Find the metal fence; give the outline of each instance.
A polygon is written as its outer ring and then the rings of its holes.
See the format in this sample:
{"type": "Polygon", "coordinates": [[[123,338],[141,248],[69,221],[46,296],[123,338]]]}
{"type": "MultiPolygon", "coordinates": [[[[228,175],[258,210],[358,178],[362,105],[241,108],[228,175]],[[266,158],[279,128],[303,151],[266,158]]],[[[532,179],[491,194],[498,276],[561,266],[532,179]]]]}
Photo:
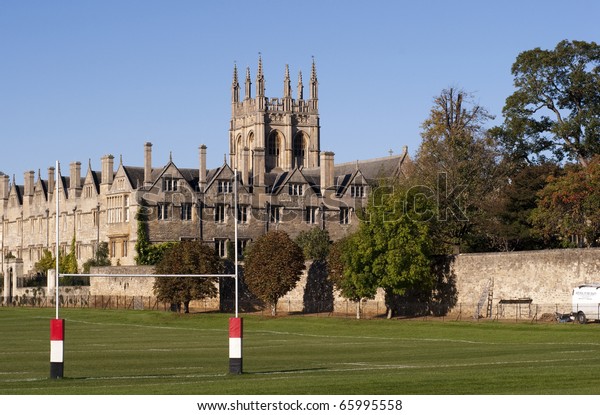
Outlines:
{"type": "MultiPolygon", "coordinates": [[[[570,313],[572,304],[504,303],[500,301],[490,308],[483,309],[480,305],[472,303],[459,303],[452,305],[404,302],[394,309],[393,318],[435,319],[445,321],[480,321],[485,320],[542,321],[557,321],[558,316],[570,313]]],[[[357,313],[362,318],[385,318],[388,310],[384,301],[367,300],[359,303],[348,300],[337,300],[328,302],[316,301],[312,302],[284,299],[279,300],[277,307],[277,315],[308,315],[320,317],[336,317],[357,318],[357,313]]],[[[59,295],[59,306],[63,308],[79,308],[170,311],[172,304],[159,301],[156,297],[150,296],[88,295],[59,295]]],[[[1,307],[55,307],[55,298],[51,296],[22,296],[12,298],[10,302],[0,302],[1,307]]],[[[209,312],[214,311],[231,312],[233,306],[228,299],[218,299],[194,300],[190,305],[191,312],[209,312]]],[[[271,316],[271,308],[257,301],[240,301],[240,313],[271,316]]]]}

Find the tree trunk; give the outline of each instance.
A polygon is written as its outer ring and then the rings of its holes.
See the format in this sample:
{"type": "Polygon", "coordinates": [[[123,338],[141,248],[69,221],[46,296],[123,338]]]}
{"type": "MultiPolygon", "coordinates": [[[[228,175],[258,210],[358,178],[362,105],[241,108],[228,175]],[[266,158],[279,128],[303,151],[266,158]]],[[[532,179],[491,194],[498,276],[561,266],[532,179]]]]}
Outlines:
{"type": "Polygon", "coordinates": [[[272,316],[276,316],[277,312],[276,307],[277,307],[277,303],[276,302],[271,304],[271,314],[272,316]]]}
{"type": "Polygon", "coordinates": [[[185,314],[189,314],[189,307],[190,301],[184,301],[184,312],[185,314]]]}
{"type": "Polygon", "coordinates": [[[361,317],[361,299],[359,299],[356,303],[356,318],[358,321],[361,317]]]}

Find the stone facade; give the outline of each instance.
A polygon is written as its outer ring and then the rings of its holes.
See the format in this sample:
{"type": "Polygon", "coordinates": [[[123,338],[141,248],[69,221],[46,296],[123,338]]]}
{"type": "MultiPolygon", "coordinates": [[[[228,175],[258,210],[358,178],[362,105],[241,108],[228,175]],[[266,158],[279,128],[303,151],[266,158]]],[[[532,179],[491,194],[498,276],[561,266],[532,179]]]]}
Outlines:
{"type": "Polygon", "coordinates": [[[49,167],[44,178],[41,172],[26,171],[22,186],[0,173],[0,261],[5,269],[5,258],[10,254],[23,262],[19,274],[12,274],[18,287],[20,280],[34,273],[34,266],[46,249],[55,252],[57,228],[60,251],[66,254],[74,241],[79,265],[94,256],[100,242],[108,242],[112,265],[134,265],[138,226],[136,215],[142,203],[147,208],[149,237],[152,243],[183,240],[199,240],[212,245],[222,257],[227,255],[227,244],[234,236],[234,183],[237,181],[239,233],[240,248],[271,229],[285,230],[292,237],[312,227],[327,229],[334,240],[353,232],[358,224],[356,212],[363,208],[373,185],[381,178],[403,176],[410,161],[405,147],[402,153],[377,159],[335,165],[333,152],[321,150],[317,71],[313,60],[308,88],[310,97],[305,99],[301,72],[298,78],[296,99],[292,97],[289,67],[285,68],[282,98],[265,97],[265,82],[259,57],[255,94],[253,98],[250,71],[246,71],[245,96],[241,97],[237,69],[234,65],[232,86],[231,119],[229,130],[229,160],[219,167],[210,169],[206,166],[207,147],[200,145],[198,166],[188,168],[178,167],[172,159],[163,167],[152,166],[152,143],[144,143],[144,166],[126,166],[121,158],[116,165],[113,155],[102,156],[100,170],[94,170],[90,160],[84,173],[81,162],[70,163],[67,177],[60,166],[49,167]]]}

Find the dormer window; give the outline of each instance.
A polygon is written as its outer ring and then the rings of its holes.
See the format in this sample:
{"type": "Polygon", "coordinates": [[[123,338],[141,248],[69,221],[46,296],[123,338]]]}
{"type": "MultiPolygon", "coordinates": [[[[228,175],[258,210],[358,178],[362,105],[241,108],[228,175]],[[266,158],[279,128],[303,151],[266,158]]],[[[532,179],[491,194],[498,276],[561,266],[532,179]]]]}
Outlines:
{"type": "Polygon", "coordinates": [[[232,193],[233,191],[233,186],[231,181],[229,180],[219,180],[217,183],[217,192],[220,193],[232,193]]]}
{"type": "Polygon", "coordinates": [[[166,191],[177,191],[178,189],[178,179],[174,178],[164,178],[163,181],[163,190],[166,191]]]}
{"type": "Polygon", "coordinates": [[[351,188],[351,197],[354,198],[361,198],[365,197],[365,186],[361,185],[352,185],[351,188]]]}
{"type": "Polygon", "coordinates": [[[288,188],[289,195],[300,196],[304,195],[303,194],[303,185],[301,184],[290,184],[289,183],[288,188]]]}

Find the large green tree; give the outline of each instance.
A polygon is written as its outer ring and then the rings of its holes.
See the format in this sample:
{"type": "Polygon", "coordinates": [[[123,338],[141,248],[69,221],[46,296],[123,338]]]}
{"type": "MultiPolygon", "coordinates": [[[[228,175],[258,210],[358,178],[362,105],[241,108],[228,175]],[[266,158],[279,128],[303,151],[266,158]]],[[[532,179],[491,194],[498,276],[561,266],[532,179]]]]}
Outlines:
{"type": "Polygon", "coordinates": [[[555,247],[554,238],[542,238],[539,233],[535,231],[532,221],[532,212],[537,207],[538,199],[538,193],[546,186],[548,176],[558,175],[561,169],[553,163],[545,163],[537,165],[522,164],[513,172],[495,197],[486,200],[485,208],[487,213],[483,222],[475,236],[480,242],[481,247],[480,251],[509,251],[542,249],[555,247]]]}
{"type": "Polygon", "coordinates": [[[306,260],[321,261],[326,259],[328,255],[330,247],[330,237],[328,231],[317,227],[314,227],[306,231],[301,231],[295,241],[302,249],[306,260]]]}
{"type": "Polygon", "coordinates": [[[429,116],[422,125],[422,141],[416,156],[416,168],[411,180],[423,189],[434,202],[431,220],[437,250],[441,253],[446,253],[458,246],[467,251],[473,250],[468,243],[470,235],[486,216],[485,201],[496,196],[505,176],[503,164],[499,162],[499,152],[495,141],[487,133],[485,125],[492,117],[487,110],[475,102],[472,95],[460,89],[449,88],[443,90],[435,100],[429,116]]]}
{"type": "Polygon", "coordinates": [[[361,301],[364,299],[370,299],[374,298],[378,288],[376,275],[369,271],[370,267],[366,264],[359,263],[365,257],[353,255],[359,244],[358,235],[354,235],[345,237],[333,243],[329,251],[327,259],[328,278],[339,292],[341,296],[357,303],[356,312],[356,318],[360,320],[361,312],[361,301]]]}
{"type": "Polygon", "coordinates": [[[284,231],[271,231],[257,239],[250,245],[245,256],[244,280],[251,292],[270,307],[272,315],[276,315],[277,300],[295,287],[300,278],[302,272],[305,268],[304,257],[302,250],[284,231]]]}
{"type": "MultiPolygon", "coordinates": [[[[183,241],[174,244],[168,249],[155,267],[155,274],[180,275],[218,274],[222,272],[223,264],[213,248],[196,241],[183,241]]],[[[189,313],[190,301],[216,297],[218,291],[215,282],[216,278],[192,277],[174,277],[157,277],[154,284],[154,291],[158,299],[172,304],[172,309],[179,310],[182,303],[185,313],[189,313]]]]}
{"type": "Polygon", "coordinates": [[[400,297],[418,291],[431,293],[434,281],[431,259],[432,251],[432,240],[430,236],[430,228],[433,211],[433,201],[427,189],[422,186],[410,186],[406,183],[395,182],[377,187],[372,194],[357,232],[339,246],[342,265],[334,270],[334,281],[337,286],[345,290],[347,296],[352,296],[356,299],[373,296],[378,286],[385,291],[387,312],[388,317],[392,317],[398,310],[400,297]]]}
{"type": "Polygon", "coordinates": [[[573,160],[586,167],[593,154],[600,154],[600,46],[593,42],[563,40],[552,50],[537,48],[520,53],[512,67],[514,79],[515,92],[507,98],[503,113],[505,119],[502,127],[495,130],[495,134],[500,137],[506,149],[515,157],[533,162],[547,157],[558,161],[573,160]]]}

